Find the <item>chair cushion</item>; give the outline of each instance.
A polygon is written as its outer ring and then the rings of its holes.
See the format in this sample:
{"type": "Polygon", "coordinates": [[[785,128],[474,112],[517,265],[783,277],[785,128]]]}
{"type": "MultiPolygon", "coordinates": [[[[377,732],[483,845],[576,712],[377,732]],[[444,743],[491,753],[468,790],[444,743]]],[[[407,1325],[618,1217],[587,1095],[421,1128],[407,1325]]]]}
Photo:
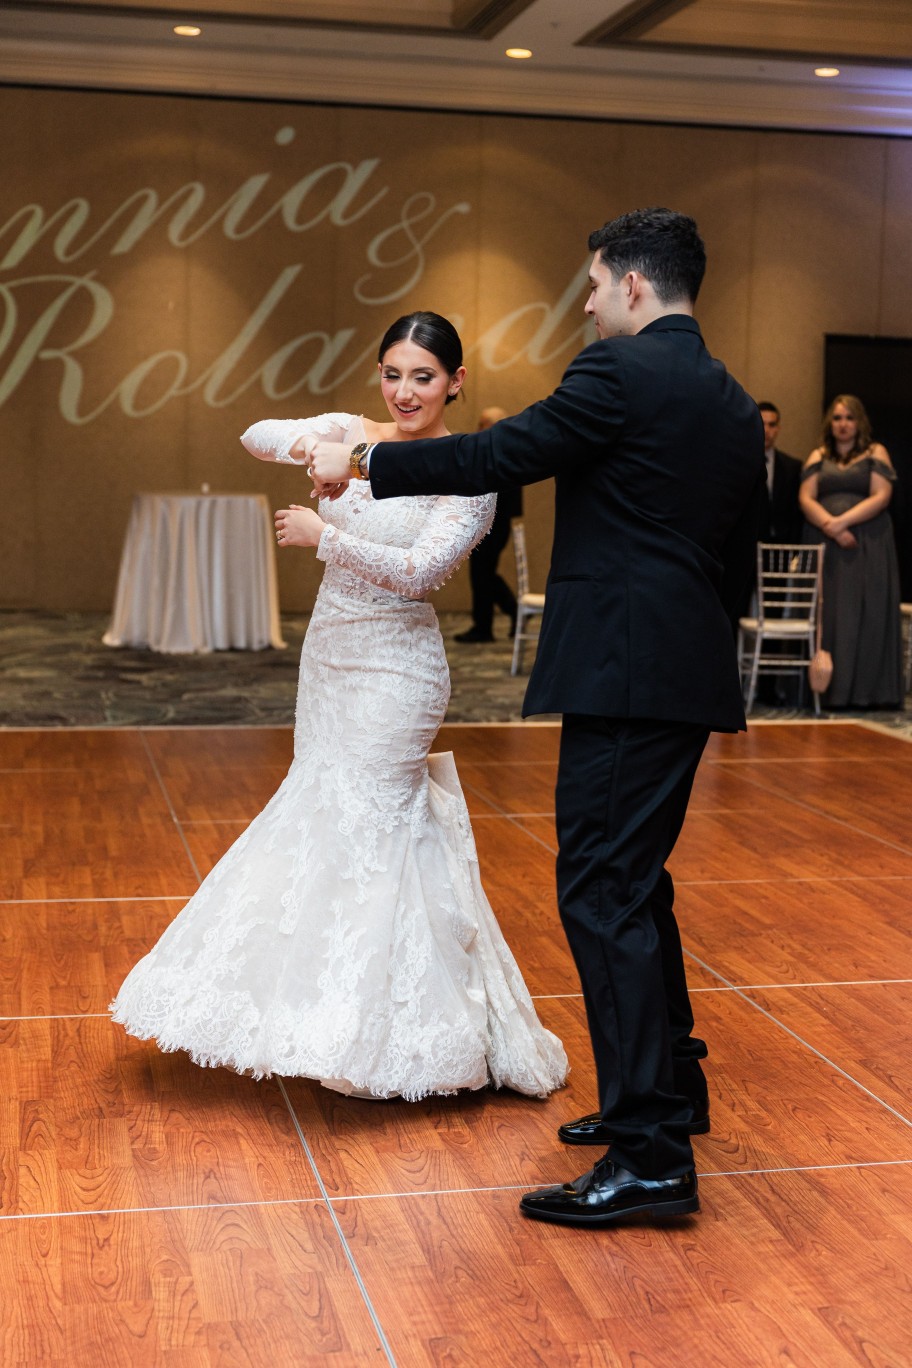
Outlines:
{"type": "MultiPolygon", "coordinates": [[[[768,637],[786,637],[807,635],[811,628],[810,619],[768,619],[763,627],[763,636],[768,637]]],[[[757,618],[739,618],[739,625],[744,631],[756,633],[761,629],[757,618]]]]}

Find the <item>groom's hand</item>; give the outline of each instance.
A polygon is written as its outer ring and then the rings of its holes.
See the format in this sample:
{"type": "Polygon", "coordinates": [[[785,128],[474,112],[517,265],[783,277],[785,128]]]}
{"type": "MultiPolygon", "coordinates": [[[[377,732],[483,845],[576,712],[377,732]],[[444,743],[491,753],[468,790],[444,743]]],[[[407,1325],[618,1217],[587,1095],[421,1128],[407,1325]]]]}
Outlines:
{"type": "Polygon", "coordinates": [[[351,478],[349,461],[352,444],[347,444],[321,441],[316,444],[311,453],[308,471],[314,483],[314,496],[335,499],[343,493],[351,478]]]}

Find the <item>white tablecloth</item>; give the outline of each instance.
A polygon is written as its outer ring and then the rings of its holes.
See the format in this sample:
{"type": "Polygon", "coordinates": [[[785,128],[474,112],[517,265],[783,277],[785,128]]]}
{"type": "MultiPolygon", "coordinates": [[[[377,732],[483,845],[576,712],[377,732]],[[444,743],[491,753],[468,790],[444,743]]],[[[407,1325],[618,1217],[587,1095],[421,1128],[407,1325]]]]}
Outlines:
{"type": "Polygon", "coordinates": [[[271,512],[265,496],[258,494],[140,494],[135,497],[123,551],[111,625],[103,639],[108,646],[146,647],[165,653],[208,652],[219,649],[282,648],[275,561],[275,539],[271,512]]]}

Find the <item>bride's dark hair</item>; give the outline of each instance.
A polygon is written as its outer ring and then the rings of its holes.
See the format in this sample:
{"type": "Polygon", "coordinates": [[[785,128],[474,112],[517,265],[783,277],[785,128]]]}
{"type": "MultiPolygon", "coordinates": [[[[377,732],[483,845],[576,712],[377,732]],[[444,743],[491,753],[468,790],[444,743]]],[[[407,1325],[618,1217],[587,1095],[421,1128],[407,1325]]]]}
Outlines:
{"type": "MultiPolygon", "coordinates": [[[[385,333],[379,347],[378,361],[382,364],[385,355],[390,348],[403,341],[411,341],[433,355],[441,364],[449,376],[453,376],[463,362],[461,339],[454,326],[444,317],[431,311],[416,311],[397,319],[385,333]]],[[[453,402],[457,395],[447,395],[446,404],[453,402]]]]}

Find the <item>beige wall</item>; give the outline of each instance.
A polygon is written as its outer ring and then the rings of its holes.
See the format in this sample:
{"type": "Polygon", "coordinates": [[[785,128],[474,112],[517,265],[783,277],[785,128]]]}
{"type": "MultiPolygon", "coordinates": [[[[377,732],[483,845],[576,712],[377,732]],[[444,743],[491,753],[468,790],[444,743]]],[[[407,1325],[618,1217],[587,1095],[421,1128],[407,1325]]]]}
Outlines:
{"type": "MultiPolygon", "coordinates": [[[[134,95],[0,90],[3,129],[0,228],[0,605],[79,609],[110,607],[131,495],[141,489],[262,489],[276,505],[302,497],[301,473],[253,463],[236,437],[255,418],[345,410],[384,416],[373,379],[376,344],[389,321],[412,308],[433,308],[459,323],[468,354],[467,401],[450,408],[453,429],[471,430],[481,408],[497,402],[513,412],[548,391],[589,334],[581,313],[588,230],[638,204],[664,203],[696,215],[707,242],[711,264],[697,312],[709,346],[757,398],[774,398],[783,408],[782,444],[799,456],[811,449],[819,423],[824,332],[910,334],[912,271],[907,246],[912,196],[912,145],[897,140],[302,106],[134,95]],[[173,200],[139,232],[140,190],[147,208],[173,200]],[[200,203],[182,225],[179,214],[193,183],[200,203]],[[59,213],[26,251],[24,232],[59,213]],[[316,175],[305,197],[303,178],[340,161],[348,166],[316,175]]],[[[288,610],[310,607],[320,571],[308,555],[280,556],[281,600],[288,610]]],[[[533,581],[545,580],[551,516],[550,486],[526,492],[533,581]]],[[[465,570],[438,597],[444,608],[468,604],[465,570]]]]}

